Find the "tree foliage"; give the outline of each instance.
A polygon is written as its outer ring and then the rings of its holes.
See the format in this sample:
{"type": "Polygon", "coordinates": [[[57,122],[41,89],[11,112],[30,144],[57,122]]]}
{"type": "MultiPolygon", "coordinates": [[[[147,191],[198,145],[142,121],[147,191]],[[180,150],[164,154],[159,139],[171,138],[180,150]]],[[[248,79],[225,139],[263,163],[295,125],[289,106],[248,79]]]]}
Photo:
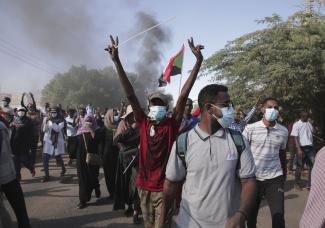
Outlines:
{"type": "Polygon", "coordinates": [[[279,99],[283,108],[283,115],[287,121],[292,121],[298,116],[298,110],[302,109],[311,110],[317,123],[321,125],[324,135],[325,123],[324,123],[325,111],[325,16],[318,14],[307,14],[302,12],[298,12],[284,21],[277,15],[273,15],[257,22],[266,24],[267,28],[244,35],[228,43],[223,50],[218,51],[205,61],[204,66],[205,73],[213,75],[215,81],[220,81],[226,83],[229,87],[231,96],[235,103],[247,108],[253,105],[256,96],[262,95],[264,97],[272,96],[279,99]]]}
{"type": "MultiPolygon", "coordinates": [[[[101,70],[91,69],[89,70],[84,66],[77,67],[73,65],[68,72],[56,75],[42,90],[42,102],[48,102],[53,105],[62,104],[64,108],[67,106],[74,107],[81,104],[85,105],[90,104],[103,108],[108,107],[115,107],[119,105],[121,101],[125,96],[124,92],[122,89],[115,70],[111,67],[105,68],[101,70]]],[[[143,82],[141,83],[136,74],[132,73],[128,73],[128,76],[142,105],[146,105],[146,88],[143,82]]]]}

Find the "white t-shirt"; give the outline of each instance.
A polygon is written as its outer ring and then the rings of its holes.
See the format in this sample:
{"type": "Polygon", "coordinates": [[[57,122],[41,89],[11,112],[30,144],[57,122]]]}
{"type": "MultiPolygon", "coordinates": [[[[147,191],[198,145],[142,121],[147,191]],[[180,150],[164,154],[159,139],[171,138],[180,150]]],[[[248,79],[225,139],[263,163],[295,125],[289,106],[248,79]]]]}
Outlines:
{"type": "Polygon", "coordinates": [[[69,116],[65,118],[67,125],[66,132],[67,130],[67,135],[68,137],[75,136],[77,133],[77,127],[72,125],[74,124],[73,123],[74,119],[69,116]]]}
{"type": "Polygon", "coordinates": [[[313,146],[313,138],[312,134],[313,130],[313,126],[307,121],[308,122],[303,122],[300,120],[295,123],[294,124],[292,129],[291,136],[299,137],[298,138],[298,140],[300,144],[300,146],[313,146]]]}

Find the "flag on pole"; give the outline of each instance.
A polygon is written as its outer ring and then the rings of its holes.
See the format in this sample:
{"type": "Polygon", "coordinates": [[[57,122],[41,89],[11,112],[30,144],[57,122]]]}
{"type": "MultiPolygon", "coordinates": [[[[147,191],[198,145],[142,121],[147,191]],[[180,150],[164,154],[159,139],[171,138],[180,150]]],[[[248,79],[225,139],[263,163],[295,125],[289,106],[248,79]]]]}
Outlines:
{"type": "Polygon", "coordinates": [[[176,75],[181,74],[182,72],[182,68],[184,56],[184,53],[185,47],[183,43],[181,50],[174,56],[170,59],[168,64],[166,68],[164,73],[163,80],[167,82],[170,82],[170,77],[176,75]]]}

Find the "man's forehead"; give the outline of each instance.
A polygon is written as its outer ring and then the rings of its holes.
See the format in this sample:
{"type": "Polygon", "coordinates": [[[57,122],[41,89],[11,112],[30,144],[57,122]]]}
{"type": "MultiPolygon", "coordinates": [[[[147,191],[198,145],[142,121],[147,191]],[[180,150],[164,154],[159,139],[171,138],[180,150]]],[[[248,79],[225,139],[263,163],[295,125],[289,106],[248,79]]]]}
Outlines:
{"type": "Polygon", "coordinates": [[[218,103],[226,103],[230,102],[230,94],[229,96],[228,92],[219,92],[217,96],[216,97],[218,103]]]}
{"type": "Polygon", "coordinates": [[[278,102],[274,100],[269,100],[266,102],[266,106],[277,106],[278,104],[278,102]]]}

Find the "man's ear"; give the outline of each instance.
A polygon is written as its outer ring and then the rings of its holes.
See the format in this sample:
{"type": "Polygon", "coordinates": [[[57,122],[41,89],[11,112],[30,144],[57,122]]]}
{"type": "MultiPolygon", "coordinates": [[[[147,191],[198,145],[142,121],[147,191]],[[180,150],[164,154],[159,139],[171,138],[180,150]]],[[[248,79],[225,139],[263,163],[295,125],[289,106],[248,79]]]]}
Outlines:
{"type": "Polygon", "coordinates": [[[204,105],[204,109],[206,109],[206,111],[210,114],[212,114],[212,105],[208,103],[204,105]]]}

